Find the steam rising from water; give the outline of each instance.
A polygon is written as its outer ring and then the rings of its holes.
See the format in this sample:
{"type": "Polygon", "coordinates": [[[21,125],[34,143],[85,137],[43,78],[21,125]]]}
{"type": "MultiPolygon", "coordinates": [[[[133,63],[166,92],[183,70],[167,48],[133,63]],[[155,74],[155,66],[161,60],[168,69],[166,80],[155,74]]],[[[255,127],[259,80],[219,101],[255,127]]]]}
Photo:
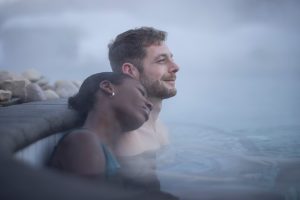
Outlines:
{"type": "Polygon", "coordinates": [[[167,122],[184,121],[189,116],[189,121],[217,126],[224,128],[240,128],[246,126],[256,126],[281,124],[297,124],[300,120],[300,114],[298,103],[300,99],[298,94],[300,70],[299,63],[300,48],[299,27],[299,1],[240,1],[236,0],[222,1],[142,1],[130,0],[125,2],[121,1],[101,1],[91,0],[87,1],[77,0],[71,3],[67,0],[58,1],[42,0],[7,0],[0,3],[0,68],[20,72],[31,67],[36,68],[52,80],[65,79],[83,79],[92,73],[110,70],[107,54],[107,45],[117,34],[130,28],[142,26],[152,26],[169,32],[168,43],[175,56],[176,61],[181,67],[177,80],[178,96],[165,102],[162,116],[167,122]]]}

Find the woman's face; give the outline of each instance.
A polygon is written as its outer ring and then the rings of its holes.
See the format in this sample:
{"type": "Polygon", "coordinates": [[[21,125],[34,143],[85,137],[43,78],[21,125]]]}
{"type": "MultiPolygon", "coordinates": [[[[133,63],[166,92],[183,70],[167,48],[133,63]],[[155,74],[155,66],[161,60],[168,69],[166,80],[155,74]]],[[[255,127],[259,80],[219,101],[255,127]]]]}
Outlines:
{"type": "Polygon", "coordinates": [[[129,131],[134,130],[140,127],[144,122],[148,120],[150,112],[152,109],[152,105],[147,99],[147,94],[144,88],[140,83],[140,82],[134,79],[129,78],[124,80],[121,84],[115,86],[115,96],[111,97],[113,101],[113,106],[115,109],[117,118],[120,120],[124,130],[122,131],[129,131]]]}

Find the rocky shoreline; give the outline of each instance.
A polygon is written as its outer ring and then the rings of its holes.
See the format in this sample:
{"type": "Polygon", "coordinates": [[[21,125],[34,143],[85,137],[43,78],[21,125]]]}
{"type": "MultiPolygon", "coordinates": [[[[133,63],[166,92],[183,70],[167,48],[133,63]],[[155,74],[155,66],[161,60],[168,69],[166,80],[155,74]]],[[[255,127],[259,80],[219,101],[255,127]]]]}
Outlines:
{"type": "Polygon", "coordinates": [[[7,106],[17,104],[30,102],[34,101],[53,100],[51,99],[67,98],[77,93],[81,84],[81,81],[57,80],[51,85],[48,79],[35,69],[28,69],[20,74],[14,73],[7,71],[0,71],[0,106],[7,106]]]}

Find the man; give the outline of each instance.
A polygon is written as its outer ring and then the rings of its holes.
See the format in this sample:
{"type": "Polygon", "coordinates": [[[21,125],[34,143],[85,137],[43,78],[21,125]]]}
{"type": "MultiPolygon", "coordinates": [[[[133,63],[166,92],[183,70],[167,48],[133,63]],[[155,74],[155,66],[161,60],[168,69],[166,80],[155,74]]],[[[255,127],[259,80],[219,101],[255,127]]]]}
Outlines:
{"type": "Polygon", "coordinates": [[[120,159],[127,162],[123,165],[132,170],[125,172],[131,176],[141,176],[134,174],[140,171],[145,171],[145,167],[155,168],[155,165],[149,161],[149,156],[146,156],[148,159],[142,159],[138,155],[143,155],[158,150],[164,145],[168,143],[168,137],[166,129],[158,119],[162,104],[162,100],[168,98],[175,96],[177,92],[175,86],[176,74],[179,69],[178,65],[173,61],[173,56],[165,42],[167,33],[150,27],[142,27],[126,31],[118,35],[109,45],[109,59],[113,71],[127,74],[136,79],[141,81],[147,91],[149,99],[154,106],[150,114],[149,120],[140,128],[129,133],[124,133],[119,141],[115,150],[120,159]]]}

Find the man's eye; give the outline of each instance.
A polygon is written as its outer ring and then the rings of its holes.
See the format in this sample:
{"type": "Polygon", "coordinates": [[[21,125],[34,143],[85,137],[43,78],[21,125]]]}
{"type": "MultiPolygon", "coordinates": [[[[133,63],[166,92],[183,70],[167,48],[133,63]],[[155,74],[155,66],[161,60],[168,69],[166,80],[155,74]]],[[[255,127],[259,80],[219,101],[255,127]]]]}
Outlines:
{"type": "Polygon", "coordinates": [[[165,59],[161,59],[156,62],[161,63],[165,62],[165,59]]]}

